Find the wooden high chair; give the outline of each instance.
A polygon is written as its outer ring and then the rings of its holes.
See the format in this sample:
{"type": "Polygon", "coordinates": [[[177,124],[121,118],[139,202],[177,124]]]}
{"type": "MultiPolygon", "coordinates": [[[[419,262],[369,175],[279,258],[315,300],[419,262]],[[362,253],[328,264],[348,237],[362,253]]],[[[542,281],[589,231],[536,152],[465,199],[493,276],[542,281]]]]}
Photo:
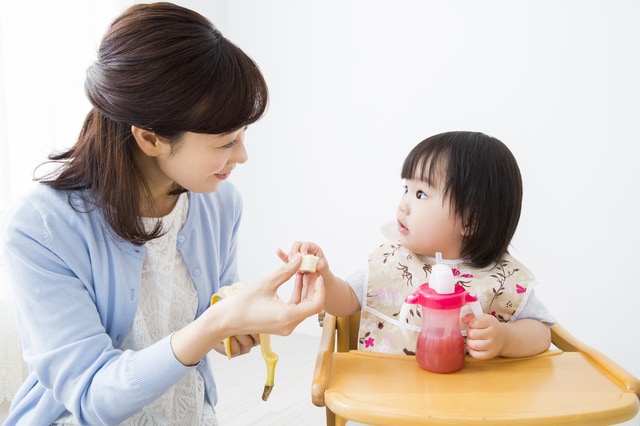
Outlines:
{"type": "Polygon", "coordinates": [[[536,356],[521,358],[498,358],[482,361],[468,357],[462,370],[448,374],[431,373],[420,368],[414,356],[379,354],[356,350],[360,312],[348,317],[335,317],[327,313],[320,317],[323,328],[312,384],[312,402],[317,406],[326,406],[327,426],[343,426],[349,420],[372,425],[438,425],[457,426],[472,425],[537,426],[541,424],[594,426],[620,423],[634,418],[640,409],[640,381],[600,352],[585,345],[557,323],[551,329],[554,348],[536,356]]]}

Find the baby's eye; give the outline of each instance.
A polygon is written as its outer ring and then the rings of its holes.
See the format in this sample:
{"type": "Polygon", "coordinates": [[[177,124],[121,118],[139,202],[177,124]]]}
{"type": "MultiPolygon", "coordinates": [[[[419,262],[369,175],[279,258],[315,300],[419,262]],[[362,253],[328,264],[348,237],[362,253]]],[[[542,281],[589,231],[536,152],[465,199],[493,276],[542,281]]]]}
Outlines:
{"type": "Polygon", "coordinates": [[[405,184],[402,188],[403,194],[406,194],[408,191],[408,186],[406,185],[405,184]]]}
{"type": "Polygon", "coordinates": [[[419,189],[416,193],[416,198],[419,199],[425,199],[427,198],[427,194],[420,190],[419,189]]]}

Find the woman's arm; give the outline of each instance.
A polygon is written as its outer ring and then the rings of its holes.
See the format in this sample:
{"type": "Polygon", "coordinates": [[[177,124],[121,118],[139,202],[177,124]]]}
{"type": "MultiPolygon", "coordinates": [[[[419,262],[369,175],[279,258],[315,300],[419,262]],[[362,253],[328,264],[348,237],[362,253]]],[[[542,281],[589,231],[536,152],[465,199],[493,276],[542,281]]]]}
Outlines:
{"type": "MultiPolygon", "coordinates": [[[[174,334],[138,351],[119,349],[135,314],[139,287],[134,280],[139,276],[144,255],[135,250],[126,250],[113,243],[108,231],[96,236],[96,231],[103,228],[96,212],[78,213],[69,206],[66,194],[57,193],[49,197],[40,196],[22,204],[8,214],[3,233],[4,258],[10,273],[25,359],[38,381],[32,391],[49,390],[39,406],[49,407],[50,419],[38,418],[44,422],[52,422],[65,408],[72,412],[81,423],[94,424],[98,423],[117,424],[159,396],[191,370],[187,365],[197,364],[213,346],[229,335],[242,335],[258,333],[289,334],[302,319],[321,310],[324,297],[322,279],[311,285],[307,296],[294,305],[289,305],[277,298],[277,289],[282,282],[296,273],[301,259],[295,259],[255,285],[249,285],[241,297],[228,299],[208,309],[196,320],[174,334]],[[58,414],[51,412],[51,406],[59,410],[58,414]]],[[[53,192],[45,188],[40,192],[53,192]]]]}

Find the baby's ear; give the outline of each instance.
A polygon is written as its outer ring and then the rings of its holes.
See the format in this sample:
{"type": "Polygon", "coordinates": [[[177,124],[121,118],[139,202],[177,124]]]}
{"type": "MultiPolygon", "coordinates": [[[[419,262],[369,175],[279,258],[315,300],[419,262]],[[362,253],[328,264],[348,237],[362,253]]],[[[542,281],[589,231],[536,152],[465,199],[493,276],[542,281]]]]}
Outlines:
{"type": "Polygon", "coordinates": [[[461,235],[464,237],[470,237],[474,232],[476,228],[476,220],[468,217],[463,219],[462,224],[461,231],[461,235]]]}

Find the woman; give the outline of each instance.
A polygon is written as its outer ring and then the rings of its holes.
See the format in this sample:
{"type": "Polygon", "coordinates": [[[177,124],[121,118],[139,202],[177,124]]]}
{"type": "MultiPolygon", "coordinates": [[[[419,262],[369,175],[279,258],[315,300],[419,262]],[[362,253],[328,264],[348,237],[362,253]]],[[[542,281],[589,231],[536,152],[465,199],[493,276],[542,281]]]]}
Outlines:
{"type": "Polygon", "coordinates": [[[96,61],[87,71],[85,89],[92,106],[75,145],[66,152],[49,156],[60,167],[38,179],[41,184],[7,213],[4,234],[5,257],[11,278],[25,359],[32,372],[13,400],[6,424],[217,424],[214,411],[217,395],[212,372],[205,355],[213,349],[223,351],[220,341],[232,335],[232,355],[247,353],[257,342],[257,333],[289,334],[302,319],[321,310],[324,293],[322,279],[316,281],[309,295],[293,294],[290,305],[277,298],[277,288],[297,271],[301,258],[297,257],[269,276],[209,308],[210,295],[238,280],[236,257],[237,233],[242,211],[241,197],[227,179],[235,166],[248,160],[243,141],[247,127],[263,116],[267,103],[267,86],[256,64],[241,50],[222,36],[207,19],[192,11],[166,2],[132,6],[112,22],[101,43],[96,61]]]}

